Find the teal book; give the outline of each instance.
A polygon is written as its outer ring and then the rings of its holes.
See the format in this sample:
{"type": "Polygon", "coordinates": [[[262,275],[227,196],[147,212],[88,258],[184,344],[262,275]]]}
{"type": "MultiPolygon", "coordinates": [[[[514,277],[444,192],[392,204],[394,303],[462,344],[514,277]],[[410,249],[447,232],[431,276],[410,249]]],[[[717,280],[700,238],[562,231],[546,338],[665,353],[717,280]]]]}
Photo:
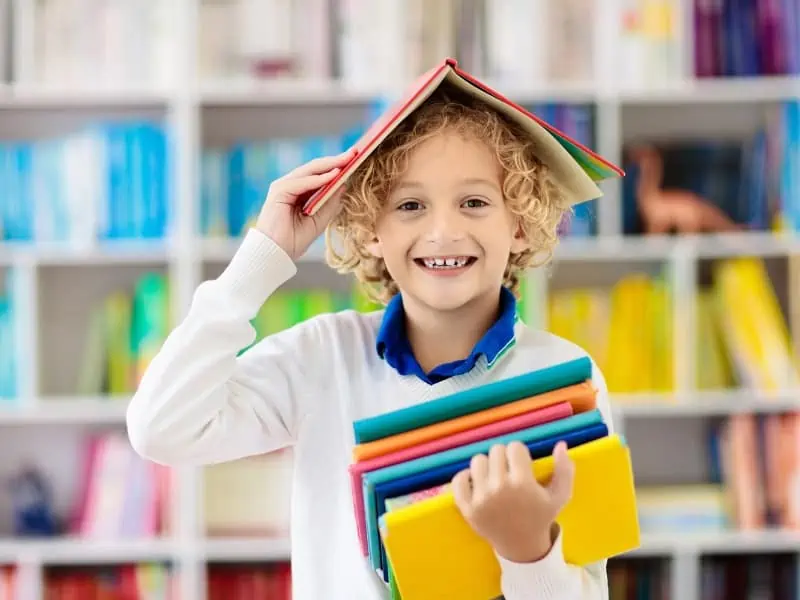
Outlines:
{"type": "Polygon", "coordinates": [[[592,378],[592,363],[589,357],[583,357],[514,377],[473,388],[420,404],[356,421],[353,426],[356,444],[361,444],[374,441],[397,434],[477,412],[586,381],[592,378]]]}

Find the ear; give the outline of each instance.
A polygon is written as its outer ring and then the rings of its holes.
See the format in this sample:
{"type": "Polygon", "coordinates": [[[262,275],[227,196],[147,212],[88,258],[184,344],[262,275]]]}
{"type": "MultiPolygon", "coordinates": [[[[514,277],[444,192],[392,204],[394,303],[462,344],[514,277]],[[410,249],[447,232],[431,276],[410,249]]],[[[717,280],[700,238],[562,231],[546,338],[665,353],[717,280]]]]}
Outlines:
{"type": "Polygon", "coordinates": [[[380,240],[376,236],[369,239],[365,245],[365,247],[369,253],[373,255],[376,258],[383,258],[382,247],[380,240]]]}
{"type": "Polygon", "coordinates": [[[529,244],[525,237],[524,232],[521,225],[517,224],[512,239],[510,251],[513,254],[518,254],[528,249],[529,248],[529,244]]]}

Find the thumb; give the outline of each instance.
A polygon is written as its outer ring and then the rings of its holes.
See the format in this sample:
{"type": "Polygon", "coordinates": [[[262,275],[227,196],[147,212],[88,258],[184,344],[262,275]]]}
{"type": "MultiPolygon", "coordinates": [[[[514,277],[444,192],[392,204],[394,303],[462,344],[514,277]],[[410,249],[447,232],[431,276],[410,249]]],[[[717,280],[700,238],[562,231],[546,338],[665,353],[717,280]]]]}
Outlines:
{"type": "Polygon", "coordinates": [[[554,471],[551,480],[547,486],[552,502],[560,510],[569,500],[571,496],[574,479],[575,465],[567,453],[567,444],[562,441],[557,444],[554,449],[554,471]]]}

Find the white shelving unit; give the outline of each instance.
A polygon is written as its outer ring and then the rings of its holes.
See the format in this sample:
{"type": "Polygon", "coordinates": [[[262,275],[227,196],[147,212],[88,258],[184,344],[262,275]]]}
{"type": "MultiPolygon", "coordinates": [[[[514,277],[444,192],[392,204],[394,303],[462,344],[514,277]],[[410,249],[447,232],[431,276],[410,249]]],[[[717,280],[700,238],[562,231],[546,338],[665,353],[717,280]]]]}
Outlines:
{"type": "MultiPolygon", "coordinates": [[[[152,266],[168,271],[175,285],[174,310],[183,315],[200,280],[218,273],[235,250],[236,243],[202,240],[196,234],[198,157],[203,143],[229,140],[246,131],[277,135],[337,131],[363,117],[372,93],[331,83],[281,83],[247,86],[210,84],[196,80],[195,47],[198,0],[172,0],[174,86],[163,90],[43,89],[29,83],[33,3],[28,0],[15,1],[13,60],[22,82],[0,87],[0,137],[32,136],[69,127],[100,115],[163,114],[177,143],[173,175],[177,224],[170,242],[72,251],[57,247],[0,246],[0,268],[12,267],[19,273],[19,296],[33,309],[20,315],[18,354],[26,366],[20,378],[21,398],[15,405],[0,405],[0,444],[34,443],[58,461],[60,435],[50,434],[94,427],[124,428],[124,401],[52,396],[41,383],[54,374],[42,372],[42,358],[54,341],[51,333],[79,335],[86,322],[56,323],[43,306],[52,306],[55,291],[77,304],[83,295],[53,288],[58,284],[81,289],[106,289],[98,282],[130,280],[136,269],[152,266]]],[[[697,238],[627,239],[620,236],[620,181],[602,184],[607,195],[598,205],[599,238],[564,241],[558,251],[553,272],[532,272],[540,298],[563,278],[579,279],[596,270],[620,273],[646,263],[668,265],[675,295],[677,393],[666,397],[650,394],[614,399],[617,428],[624,430],[632,446],[638,475],[658,462],[666,448],[679,468],[687,467],[689,477],[702,477],[702,447],[696,423],[709,417],[745,411],[779,411],[800,409],[800,390],[789,390],[773,399],[742,392],[696,393],[692,384],[694,314],[691,307],[699,260],[747,254],[773,258],[800,254],[800,237],[742,234],[697,238]]],[[[603,0],[605,11],[596,30],[596,79],[585,84],[532,90],[496,84],[521,104],[539,101],[588,102],[596,106],[597,151],[619,163],[621,143],[629,136],[651,132],[746,131],[764,104],[800,98],[800,78],[765,78],[731,81],[693,82],[690,78],[645,89],[621,89],[615,83],[618,0],[603,0]]],[[[289,543],[279,540],[204,540],[198,498],[202,472],[190,469],[179,470],[174,510],[176,530],[170,539],[92,542],[78,539],[47,541],[0,540],[0,562],[20,564],[26,600],[42,599],[42,569],[53,564],[94,564],[140,561],[169,561],[177,565],[184,599],[205,599],[205,564],[211,562],[286,560],[289,555],[289,543]]],[[[796,552],[800,546],[800,533],[773,532],[645,538],[637,556],[662,556],[672,561],[673,599],[700,600],[699,559],[709,553],[796,552]]],[[[298,280],[323,277],[333,285],[344,285],[338,275],[326,273],[321,256],[312,252],[303,259],[298,280]]],[[[544,326],[542,310],[533,302],[528,320],[544,326]]],[[[51,359],[49,368],[70,368],[66,356],[63,365],[51,359]]]]}

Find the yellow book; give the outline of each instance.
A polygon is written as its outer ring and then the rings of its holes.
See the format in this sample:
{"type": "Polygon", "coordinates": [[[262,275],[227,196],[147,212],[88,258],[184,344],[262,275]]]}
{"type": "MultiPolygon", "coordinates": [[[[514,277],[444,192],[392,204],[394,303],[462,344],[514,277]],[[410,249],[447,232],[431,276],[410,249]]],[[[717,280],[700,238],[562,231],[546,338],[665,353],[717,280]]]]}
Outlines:
{"type": "Polygon", "coordinates": [[[123,292],[116,292],[109,295],[106,299],[104,305],[105,327],[105,342],[107,355],[106,360],[108,394],[113,396],[129,394],[134,387],[133,357],[131,350],[131,331],[132,305],[130,296],[123,292]]]}
{"type": "MultiPolygon", "coordinates": [[[[452,492],[448,491],[439,495],[384,514],[383,541],[402,600],[427,600],[433,598],[457,598],[461,600],[487,600],[501,596],[500,568],[491,546],[473,531],[456,506],[452,492]]],[[[563,552],[567,563],[581,566],[612,557],[637,548],[641,542],[633,476],[629,450],[619,435],[614,434],[567,450],[576,467],[572,498],[557,519],[563,533],[563,552]]],[[[532,460],[532,469],[538,481],[546,482],[552,476],[553,456],[532,460]]]]}

